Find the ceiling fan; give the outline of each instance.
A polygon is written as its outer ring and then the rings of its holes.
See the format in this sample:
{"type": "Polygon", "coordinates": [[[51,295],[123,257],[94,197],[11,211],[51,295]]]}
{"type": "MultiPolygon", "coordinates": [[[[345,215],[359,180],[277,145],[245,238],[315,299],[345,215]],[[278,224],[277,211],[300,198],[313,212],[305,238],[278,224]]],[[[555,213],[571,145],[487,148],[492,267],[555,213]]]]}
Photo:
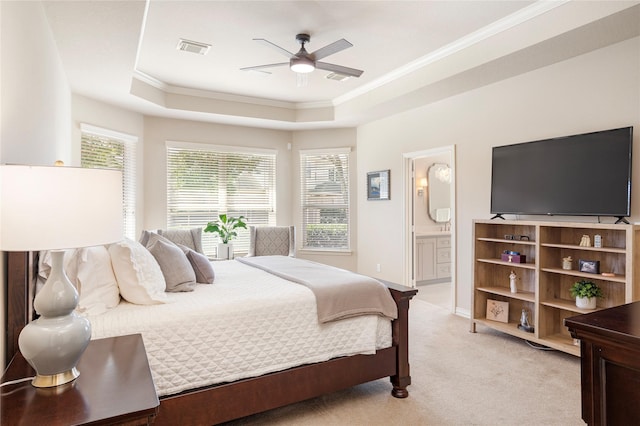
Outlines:
{"type": "Polygon", "coordinates": [[[260,70],[268,68],[289,65],[290,69],[297,73],[309,73],[317,69],[324,70],[347,76],[359,77],[364,71],[356,69],[319,61],[319,60],[353,46],[351,43],[344,39],[339,40],[317,50],[311,53],[307,52],[305,48],[305,44],[310,42],[310,36],[307,34],[297,34],[296,39],[301,45],[300,50],[295,54],[265,39],[258,38],[252,39],[275,49],[282,54],[289,58],[289,62],[276,63],[242,68],[240,69],[245,71],[252,70],[260,70]]]}

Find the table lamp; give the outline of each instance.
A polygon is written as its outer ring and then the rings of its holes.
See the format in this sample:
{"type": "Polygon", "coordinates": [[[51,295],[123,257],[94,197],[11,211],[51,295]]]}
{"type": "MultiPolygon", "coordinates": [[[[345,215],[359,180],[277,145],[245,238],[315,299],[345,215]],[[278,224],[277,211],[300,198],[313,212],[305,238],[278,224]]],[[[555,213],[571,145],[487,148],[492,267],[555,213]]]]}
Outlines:
{"type": "Polygon", "coordinates": [[[58,167],[15,165],[0,165],[0,249],[4,251],[28,251],[51,250],[52,262],[49,278],[34,299],[34,307],[40,317],[26,325],[20,334],[18,344],[22,354],[37,373],[31,384],[36,387],[52,387],[71,382],[80,375],[76,366],[91,337],[91,329],[89,321],[75,313],[79,295],[66,275],[63,266],[64,250],[106,244],[121,240],[123,236],[122,178],[121,171],[67,167],[58,167]]]}

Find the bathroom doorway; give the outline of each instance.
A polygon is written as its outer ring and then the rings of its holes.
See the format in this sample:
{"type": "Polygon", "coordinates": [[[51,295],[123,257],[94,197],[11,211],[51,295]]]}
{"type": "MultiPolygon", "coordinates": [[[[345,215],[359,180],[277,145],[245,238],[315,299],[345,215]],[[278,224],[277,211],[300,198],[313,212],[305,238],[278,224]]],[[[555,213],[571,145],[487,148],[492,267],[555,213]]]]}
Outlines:
{"type": "Polygon", "coordinates": [[[419,289],[418,298],[447,309],[451,312],[455,312],[456,303],[455,208],[455,145],[405,154],[405,224],[405,268],[406,282],[419,289]]]}

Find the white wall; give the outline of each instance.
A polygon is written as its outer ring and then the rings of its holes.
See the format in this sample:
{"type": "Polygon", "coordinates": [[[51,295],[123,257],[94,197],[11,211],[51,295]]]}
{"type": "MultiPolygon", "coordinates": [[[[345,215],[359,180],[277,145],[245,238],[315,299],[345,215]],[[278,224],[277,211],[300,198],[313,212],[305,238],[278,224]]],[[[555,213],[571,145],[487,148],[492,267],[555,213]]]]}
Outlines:
{"type": "MultiPolygon", "coordinates": [[[[634,138],[635,152],[640,151],[640,38],[635,38],[608,47],[452,97],[362,126],[358,130],[358,187],[364,187],[365,170],[391,169],[391,201],[386,203],[367,203],[364,193],[358,195],[358,272],[398,282],[403,281],[402,236],[403,199],[392,194],[402,194],[403,182],[400,178],[402,170],[402,154],[447,145],[456,145],[457,239],[457,308],[463,312],[470,310],[472,270],[472,219],[489,218],[490,202],[491,146],[520,142],[632,125],[637,129],[634,138]],[[377,274],[374,268],[377,263],[381,263],[381,272],[377,274]],[[381,224],[387,228],[380,233],[381,224]]],[[[633,176],[632,221],[640,220],[640,172],[633,176]]],[[[640,170],[640,154],[634,157],[634,170],[640,170]]]]}
{"type": "MultiPolygon", "coordinates": [[[[40,2],[0,2],[0,94],[0,163],[17,163],[43,165],[50,165],[59,159],[69,163],[71,156],[71,94],[56,48],[40,2]]],[[[4,296],[6,291],[5,273],[0,275],[0,306],[4,307],[0,319],[0,327],[5,330],[4,296]]],[[[4,365],[5,340],[4,333],[0,339],[0,362],[4,365]]],[[[4,254],[0,258],[0,270],[5,271],[4,254]]]]}
{"type": "Polygon", "coordinates": [[[302,236],[299,231],[296,236],[297,242],[297,257],[303,258],[331,265],[349,270],[356,271],[357,265],[357,220],[358,216],[357,205],[358,192],[356,159],[357,155],[356,145],[357,131],[353,128],[335,129],[293,132],[292,157],[291,162],[292,172],[290,176],[293,192],[291,210],[293,215],[291,224],[295,224],[299,230],[302,219],[300,200],[300,150],[328,148],[351,148],[349,169],[350,189],[351,198],[350,202],[351,218],[350,229],[351,233],[350,238],[351,251],[347,253],[341,252],[317,252],[300,250],[302,243],[302,236]]]}
{"type": "Polygon", "coordinates": [[[45,165],[52,165],[55,160],[70,161],[71,145],[71,132],[70,121],[71,95],[64,71],[50,30],[41,3],[37,2],[0,2],[2,10],[1,35],[2,92],[1,101],[2,108],[1,123],[0,155],[3,162],[45,165]]]}
{"type": "Polygon", "coordinates": [[[145,117],[144,124],[145,145],[144,150],[144,202],[145,208],[143,224],[145,229],[165,228],[167,223],[166,202],[166,142],[171,141],[264,148],[277,150],[276,203],[278,225],[287,225],[292,223],[291,212],[291,151],[287,149],[291,140],[291,133],[287,131],[268,130],[262,129],[153,117],[145,117]]]}

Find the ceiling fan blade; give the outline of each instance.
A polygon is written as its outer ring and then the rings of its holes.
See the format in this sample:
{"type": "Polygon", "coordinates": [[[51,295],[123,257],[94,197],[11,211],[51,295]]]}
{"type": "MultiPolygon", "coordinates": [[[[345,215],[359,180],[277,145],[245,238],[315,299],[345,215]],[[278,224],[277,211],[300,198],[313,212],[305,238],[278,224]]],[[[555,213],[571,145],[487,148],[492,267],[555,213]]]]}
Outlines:
{"type": "Polygon", "coordinates": [[[356,69],[328,63],[316,61],[315,65],[317,69],[323,69],[321,70],[331,71],[340,74],[355,77],[360,77],[364,71],[356,69]]]}
{"type": "Polygon", "coordinates": [[[265,39],[259,38],[254,38],[253,40],[272,48],[276,50],[288,58],[291,58],[295,54],[265,39]]]}
{"type": "Polygon", "coordinates": [[[245,71],[252,70],[258,70],[268,68],[276,67],[280,66],[289,65],[289,61],[284,63],[278,63],[255,66],[241,68],[239,69],[245,71]]]}
{"type": "Polygon", "coordinates": [[[310,54],[316,59],[314,60],[318,60],[346,49],[353,46],[351,43],[344,39],[339,40],[321,48],[310,54]]]}

